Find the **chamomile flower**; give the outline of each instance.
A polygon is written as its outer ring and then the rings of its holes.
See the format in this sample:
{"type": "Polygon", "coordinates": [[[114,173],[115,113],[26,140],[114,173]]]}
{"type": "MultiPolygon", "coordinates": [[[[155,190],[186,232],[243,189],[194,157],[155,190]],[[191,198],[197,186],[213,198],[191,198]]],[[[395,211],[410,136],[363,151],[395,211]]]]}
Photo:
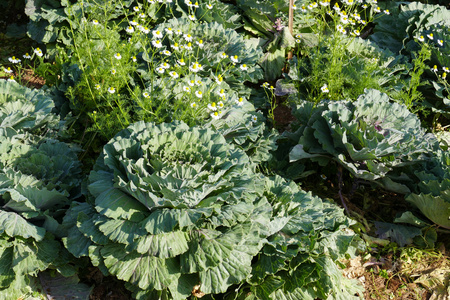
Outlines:
{"type": "Polygon", "coordinates": [[[140,19],[145,19],[146,17],[147,16],[143,13],[140,13],[139,16],[140,19]]]}
{"type": "Polygon", "coordinates": [[[441,79],[446,79],[447,75],[447,74],[448,73],[444,72],[441,77],[443,78],[441,79]]]}
{"type": "Polygon", "coordinates": [[[298,9],[297,8],[297,7],[294,3],[292,6],[293,11],[294,10],[298,9]]]}
{"type": "Polygon", "coordinates": [[[433,37],[433,33],[431,33],[426,36],[431,40],[433,40],[434,36],[433,37]]]}
{"type": "Polygon", "coordinates": [[[195,80],[195,85],[197,86],[201,86],[203,84],[201,80],[197,80],[196,82],[195,80]]]}
{"type": "Polygon", "coordinates": [[[137,12],[141,9],[137,6],[134,6],[133,9],[136,13],[137,12]]]}
{"type": "Polygon", "coordinates": [[[244,99],[241,97],[237,98],[239,99],[235,99],[235,103],[239,106],[242,106],[244,103],[244,99]]]}
{"type": "Polygon", "coordinates": [[[3,69],[5,73],[9,74],[13,73],[13,70],[9,67],[7,68],[5,68],[3,69]]]}
{"type": "Polygon", "coordinates": [[[113,87],[109,87],[108,90],[109,93],[114,94],[115,92],[115,88],[113,87]]]}
{"type": "Polygon", "coordinates": [[[192,44],[193,43],[189,42],[185,45],[184,44],[184,49],[188,50],[189,51],[193,50],[192,45],[192,44]]]}
{"type": "Polygon", "coordinates": [[[295,42],[297,43],[301,43],[301,40],[300,39],[296,39],[295,42]]]}
{"type": "Polygon", "coordinates": [[[238,56],[236,55],[232,56],[230,58],[233,63],[238,63],[238,56]]]}
{"type": "Polygon", "coordinates": [[[171,56],[172,53],[168,50],[163,50],[161,53],[166,56],[171,56]]]}
{"type": "Polygon", "coordinates": [[[189,17],[188,17],[191,21],[195,21],[196,19],[197,18],[193,15],[189,15],[189,17]]]}
{"type": "Polygon", "coordinates": [[[418,37],[418,39],[420,42],[424,42],[424,40],[425,40],[423,36],[422,35],[418,37]]]}
{"type": "Polygon", "coordinates": [[[213,103],[209,103],[207,106],[208,109],[212,111],[217,111],[217,106],[215,102],[211,102],[213,103]]]}
{"type": "Polygon", "coordinates": [[[295,37],[297,39],[301,39],[302,37],[302,35],[300,34],[296,34],[295,37]]]}
{"type": "Polygon", "coordinates": [[[225,95],[225,90],[224,89],[220,89],[217,93],[220,97],[225,97],[226,93],[225,95]]]}
{"type": "Polygon", "coordinates": [[[211,10],[213,7],[213,5],[209,3],[209,4],[206,5],[207,8],[211,10]]]}
{"type": "Polygon", "coordinates": [[[387,9],[385,11],[384,9],[384,13],[387,15],[390,15],[390,11],[387,9]]]}
{"type": "Polygon", "coordinates": [[[194,8],[199,8],[199,6],[198,2],[195,2],[193,5],[194,8]]]}
{"type": "Polygon", "coordinates": [[[194,63],[193,62],[189,68],[192,72],[197,72],[202,70],[203,69],[202,65],[197,62],[194,63]]]}
{"type": "Polygon", "coordinates": [[[11,57],[9,57],[8,60],[12,63],[14,64],[19,63],[22,61],[14,56],[11,57]]]}
{"type": "Polygon", "coordinates": [[[158,30],[153,30],[152,33],[155,38],[161,39],[163,36],[162,32],[161,32],[158,30]]]}
{"type": "Polygon", "coordinates": [[[177,63],[181,66],[185,66],[186,64],[183,58],[182,58],[178,60],[177,59],[177,63]]]}
{"type": "Polygon", "coordinates": [[[214,78],[216,83],[220,85],[223,81],[223,79],[222,75],[219,74],[218,76],[214,78]]]}
{"type": "Polygon", "coordinates": [[[16,82],[14,78],[14,76],[10,76],[7,80],[9,82],[16,82]]]}
{"type": "Polygon", "coordinates": [[[217,104],[218,108],[223,108],[224,107],[224,103],[221,101],[220,100],[217,104]]]}
{"type": "Polygon", "coordinates": [[[179,29],[178,28],[175,32],[176,35],[181,35],[184,33],[179,29]]]}
{"type": "Polygon", "coordinates": [[[340,24],[339,24],[336,26],[336,30],[341,33],[344,34],[346,34],[346,31],[344,27],[340,24]]]}
{"type": "Polygon", "coordinates": [[[338,3],[334,3],[336,4],[333,6],[333,8],[336,12],[340,12],[340,8],[338,3]]]}
{"type": "Polygon", "coordinates": [[[157,69],[156,67],[156,71],[160,74],[163,74],[165,71],[166,70],[162,67],[158,67],[157,69]]]}
{"type": "Polygon", "coordinates": [[[204,46],[203,40],[200,39],[199,41],[196,41],[196,45],[197,44],[199,48],[203,48],[204,46]]]}
{"type": "Polygon", "coordinates": [[[221,111],[216,111],[210,114],[210,116],[214,119],[219,119],[221,115],[221,111]]]}
{"type": "Polygon", "coordinates": [[[242,64],[241,66],[240,64],[240,69],[244,71],[248,70],[248,66],[246,64],[242,64]]]}
{"type": "Polygon", "coordinates": [[[192,87],[195,86],[195,80],[190,80],[188,83],[188,85],[192,87]]]}
{"type": "Polygon", "coordinates": [[[437,73],[438,71],[438,69],[437,65],[434,65],[431,69],[432,72],[437,73]]]}
{"type": "Polygon", "coordinates": [[[184,34],[183,37],[184,38],[186,42],[190,42],[194,39],[193,38],[191,34],[184,34]]]}
{"type": "Polygon", "coordinates": [[[254,123],[256,123],[258,120],[257,116],[255,115],[254,114],[251,118],[251,122],[254,123]]]}
{"type": "Polygon", "coordinates": [[[165,31],[168,35],[172,35],[173,33],[173,29],[170,27],[166,28],[165,27],[165,31]]]}
{"type": "Polygon", "coordinates": [[[187,86],[183,86],[183,91],[189,93],[191,91],[190,87],[187,86]]]}
{"type": "Polygon", "coordinates": [[[196,97],[201,98],[203,97],[203,95],[202,91],[196,91],[195,93],[196,97]]]}
{"type": "Polygon", "coordinates": [[[157,48],[161,48],[162,46],[162,44],[160,40],[154,40],[151,42],[154,47],[157,48]]]}
{"type": "MultiPolygon", "coordinates": [[[[148,34],[150,31],[151,30],[147,27],[140,26],[139,28],[141,31],[142,32],[146,34],[148,34]]],[[[152,42],[153,44],[153,41],[152,42]]]]}
{"type": "Polygon", "coordinates": [[[113,68],[111,71],[111,74],[114,75],[118,72],[113,68]]]}
{"type": "Polygon", "coordinates": [[[380,7],[376,7],[374,10],[375,13],[380,13],[381,12],[381,8],[380,7]]]}
{"type": "Polygon", "coordinates": [[[92,24],[95,25],[99,25],[99,21],[95,19],[93,21],[92,19],[92,24]]]}
{"type": "Polygon", "coordinates": [[[120,60],[122,57],[120,53],[116,53],[115,55],[114,53],[114,57],[118,60],[120,60]]]}
{"type": "Polygon", "coordinates": [[[135,30],[133,26],[129,25],[131,26],[129,26],[126,28],[126,32],[132,34],[130,33],[134,33],[135,30]]]}
{"type": "Polygon", "coordinates": [[[444,72],[449,73],[450,71],[448,67],[444,67],[442,68],[444,72]]]}
{"type": "Polygon", "coordinates": [[[350,23],[349,22],[349,21],[348,17],[344,16],[342,16],[340,20],[341,20],[341,23],[346,24],[350,23]]]}
{"type": "Polygon", "coordinates": [[[441,39],[442,40],[437,40],[437,42],[439,46],[443,46],[443,40],[441,39]]]}
{"type": "Polygon", "coordinates": [[[97,90],[100,90],[101,87],[100,84],[95,84],[94,88],[97,90]]]}
{"type": "Polygon", "coordinates": [[[155,1],[153,0],[147,0],[147,2],[151,4],[155,4],[155,1]]]}
{"type": "Polygon", "coordinates": [[[330,1],[328,0],[324,0],[319,2],[320,5],[325,7],[330,5],[330,1]]]}
{"type": "Polygon", "coordinates": [[[175,44],[171,45],[171,48],[176,51],[180,50],[179,49],[179,47],[178,43],[173,43],[175,44]]]}
{"type": "Polygon", "coordinates": [[[196,108],[197,106],[195,102],[193,102],[190,104],[191,108],[196,108]]]}
{"type": "Polygon", "coordinates": [[[228,58],[228,55],[224,52],[223,51],[220,55],[221,58],[224,59],[228,58]]]}
{"type": "Polygon", "coordinates": [[[179,77],[178,73],[174,71],[170,71],[172,72],[169,72],[169,75],[173,78],[175,79],[179,77]]]}
{"type": "Polygon", "coordinates": [[[137,60],[136,56],[133,56],[132,59],[133,62],[137,62],[137,60]]]}
{"type": "Polygon", "coordinates": [[[356,29],[352,31],[354,32],[351,33],[352,36],[360,36],[360,31],[356,29]]]}
{"type": "Polygon", "coordinates": [[[328,90],[327,84],[324,84],[321,88],[322,93],[329,93],[329,88],[328,90]]]}
{"type": "Polygon", "coordinates": [[[149,98],[150,96],[150,94],[146,91],[144,92],[142,93],[144,94],[142,94],[144,98],[149,98]]]}
{"type": "Polygon", "coordinates": [[[159,66],[165,69],[169,69],[170,68],[170,64],[166,63],[168,62],[164,62],[159,66]]]}
{"type": "Polygon", "coordinates": [[[267,88],[271,85],[267,82],[264,82],[261,86],[261,87],[266,88],[267,88]]]}
{"type": "Polygon", "coordinates": [[[134,20],[132,20],[131,22],[130,20],[130,25],[135,26],[139,25],[138,24],[138,22],[134,20]]]}
{"type": "Polygon", "coordinates": [[[28,54],[30,53],[25,53],[27,54],[23,55],[23,58],[26,59],[31,59],[31,55],[28,54]]]}

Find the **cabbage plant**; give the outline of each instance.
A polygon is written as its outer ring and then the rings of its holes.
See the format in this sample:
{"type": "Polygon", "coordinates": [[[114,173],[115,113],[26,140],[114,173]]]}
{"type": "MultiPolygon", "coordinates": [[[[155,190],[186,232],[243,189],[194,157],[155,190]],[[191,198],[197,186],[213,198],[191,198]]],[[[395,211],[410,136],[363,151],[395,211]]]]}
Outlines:
{"type": "Polygon", "coordinates": [[[66,208],[70,205],[70,201],[79,195],[79,189],[81,182],[81,166],[77,157],[77,151],[64,143],[52,140],[44,140],[28,134],[21,134],[11,128],[0,128],[0,145],[1,149],[0,164],[0,271],[0,297],[4,299],[17,299],[29,290],[29,286],[39,271],[43,271],[49,268],[56,269],[65,276],[72,276],[75,271],[70,265],[70,255],[55,238],[64,235],[60,223],[66,208]]]}
{"type": "Polygon", "coordinates": [[[355,234],[347,227],[352,224],[334,204],[323,202],[318,198],[299,190],[295,183],[288,183],[279,177],[269,178],[255,172],[256,165],[239,146],[229,142],[221,133],[206,127],[189,127],[181,122],[159,124],[139,122],[122,131],[106,145],[89,176],[87,203],[74,203],[66,215],[64,225],[70,230],[64,242],[68,250],[77,257],[87,256],[106,274],[111,274],[124,281],[137,299],[184,299],[222,294],[226,297],[243,297],[248,294],[266,299],[277,299],[281,295],[312,295],[324,299],[331,295],[353,296],[361,290],[354,282],[343,279],[334,261],[346,255],[354,255],[360,246],[355,234]],[[344,282],[350,289],[342,293],[339,286],[344,282]],[[311,281],[302,281],[305,275],[311,276],[311,281]],[[281,281],[273,287],[274,278],[281,281]],[[326,275],[319,272],[323,269],[329,271],[326,275]],[[321,290],[311,294],[319,285],[321,290]],[[293,289],[294,282],[300,286],[293,289]]]}
{"type": "Polygon", "coordinates": [[[51,112],[54,106],[54,102],[45,92],[34,89],[30,89],[13,81],[0,80],[0,125],[2,128],[7,127],[18,130],[31,132],[39,134],[40,132],[57,129],[59,122],[59,118],[51,112]]]}
{"type": "Polygon", "coordinates": [[[298,143],[291,151],[289,156],[291,163],[305,158],[325,166],[332,160],[346,168],[354,177],[380,184],[387,189],[397,192],[405,193],[409,192],[409,188],[402,183],[411,183],[412,179],[399,174],[397,171],[408,166],[429,160],[435,150],[439,149],[439,144],[434,135],[426,133],[421,126],[419,119],[404,106],[397,103],[391,103],[388,96],[376,90],[368,90],[355,101],[338,101],[334,102],[324,101],[315,106],[311,103],[305,102],[298,106],[294,113],[300,124],[296,133],[292,134],[292,138],[298,139],[298,143]]]}
{"type": "Polygon", "coordinates": [[[64,240],[68,250],[76,256],[87,256],[106,273],[112,274],[128,283],[128,288],[134,291],[137,297],[155,297],[169,294],[172,299],[185,299],[193,292],[208,294],[223,293],[230,286],[246,279],[251,275],[251,261],[260,250],[266,238],[273,231],[271,217],[272,207],[262,193],[264,184],[245,152],[228,143],[222,135],[207,128],[189,127],[182,122],[157,124],[138,122],[122,131],[105,146],[89,177],[89,202],[73,205],[66,217],[66,226],[75,225],[64,240]]]}

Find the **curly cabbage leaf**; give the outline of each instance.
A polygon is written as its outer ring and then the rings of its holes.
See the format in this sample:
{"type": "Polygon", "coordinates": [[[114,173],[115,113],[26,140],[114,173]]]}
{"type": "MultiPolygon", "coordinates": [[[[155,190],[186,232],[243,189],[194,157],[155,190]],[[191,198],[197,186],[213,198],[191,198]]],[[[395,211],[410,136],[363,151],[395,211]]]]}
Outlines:
{"type": "Polygon", "coordinates": [[[15,82],[4,80],[0,80],[0,126],[13,128],[19,130],[27,131],[37,133],[41,130],[57,129],[59,122],[59,118],[51,112],[54,106],[53,100],[42,91],[34,89],[30,89],[15,82]]]}
{"type": "Polygon", "coordinates": [[[298,144],[290,151],[290,161],[294,162],[303,159],[309,159],[323,165],[333,160],[345,167],[355,177],[377,183],[390,190],[406,193],[410,190],[404,185],[393,181],[388,175],[397,168],[413,165],[430,158],[432,152],[439,148],[439,143],[433,135],[425,133],[421,126],[418,118],[408,111],[406,107],[396,103],[391,103],[388,96],[376,90],[366,90],[366,94],[361,95],[355,102],[340,101],[336,102],[323,101],[314,108],[311,103],[304,103],[297,107],[296,117],[301,125],[294,136],[299,136],[298,144]]]}
{"type": "Polygon", "coordinates": [[[43,271],[49,268],[55,268],[64,275],[74,274],[74,269],[67,263],[71,260],[67,252],[55,238],[64,235],[58,222],[71,200],[80,194],[79,190],[81,183],[81,165],[78,160],[75,150],[64,143],[32,135],[28,133],[21,134],[11,128],[0,128],[0,145],[2,152],[0,158],[0,260],[2,261],[0,271],[0,297],[7,299],[23,292],[39,271],[43,271]]]}
{"type": "Polygon", "coordinates": [[[335,262],[348,255],[355,256],[359,250],[363,250],[363,244],[356,234],[347,227],[354,223],[344,215],[343,210],[332,204],[301,190],[292,182],[287,182],[280,177],[266,178],[265,195],[274,208],[273,214],[275,219],[280,221],[279,226],[269,238],[252,266],[252,275],[247,285],[243,285],[237,289],[235,293],[230,293],[225,299],[360,299],[363,294],[363,287],[355,281],[344,277],[335,262]]]}
{"type": "Polygon", "coordinates": [[[90,256],[91,260],[108,272],[129,283],[129,288],[137,293],[153,290],[168,293],[175,299],[185,299],[196,285],[201,285],[201,292],[208,294],[225,292],[229,286],[245,279],[251,274],[251,261],[261,248],[264,240],[270,233],[271,206],[262,195],[263,184],[245,152],[234,147],[219,133],[197,127],[190,128],[183,123],[159,124],[138,122],[122,131],[106,145],[89,177],[90,203],[74,205],[65,218],[66,227],[74,226],[64,241],[66,245],[80,244],[78,248],[67,247],[76,256],[90,256]]]}

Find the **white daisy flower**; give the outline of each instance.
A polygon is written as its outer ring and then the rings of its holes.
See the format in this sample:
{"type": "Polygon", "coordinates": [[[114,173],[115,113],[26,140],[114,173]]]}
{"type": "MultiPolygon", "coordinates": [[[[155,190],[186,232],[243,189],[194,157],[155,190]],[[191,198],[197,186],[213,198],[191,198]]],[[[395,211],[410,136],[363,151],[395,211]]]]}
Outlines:
{"type": "Polygon", "coordinates": [[[120,53],[117,53],[113,56],[118,60],[120,60],[122,57],[120,53]]]}
{"type": "Polygon", "coordinates": [[[175,44],[171,45],[171,48],[174,50],[178,51],[179,50],[179,46],[178,43],[173,43],[175,44]]]}
{"type": "Polygon", "coordinates": [[[329,88],[328,90],[327,84],[324,84],[321,88],[322,93],[329,93],[329,88]]]}
{"type": "Polygon", "coordinates": [[[161,39],[163,36],[162,32],[161,32],[158,30],[153,30],[152,33],[155,38],[161,39]]]}
{"type": "Polygon", "coordinates": [[[449,73],[450,73],[450,71],[448,67],[444,67],[442,68],[444,72],[449,73]]]}
{"type": "Polygon", "coordinates": [[[431,72],[432,70],[435,74],[436,73],[438,72],[438,68],[437,65],[435,65],[431,68],[431,72]]]}
{"type": "Polygon", "coordinates": [[[141,9],[137,6],[134,6],[133,9],[136,13],[137,12],[141,9]]]}
{"type": "Polygon", "coordinates": [[[240,69],[244,71],[248,70],[248,66],[246,64],[242,64],[240,67],[240,69]]]}
{"type": "Polygon", "coordinates": [[[115,92],[115,88],[113,87],[109,87],[108,90],[109,93],[114,94],[115,92]]]}
{"type": "Polygon", "coordinates": [[[195,102],[193,102],[190,104],[191,108],[196,108],[197,106],[195,102]]]}
{"type": "Polygon", "coordinates": [[[175,79],[179,77],[178,73],[174,71],[170,71],[172,72],[169,72],[169,75],[173,78],[175,79]]]}
{"type": "Polygon", "coordinates": [[[220,97],[225,97],[226,93],[225,95],[225,90],[224,89],[220,89],[217,93],[220,97]]]}
{"type": "Polygon", "coordinates": [[[116,70],[114,69],[112,69],[111,72],[112,75],[115,75],[116,74],[116,70]]]}
{"type": "Polygon", "coordinates": [[[222,52],[220,56],[223,60],[224,59],[228,58],[228,55],[224,52],[223,53],[222,52]]]}
{"type": "Polygon", "coordinates": [[[133,62],[137,62],[137,60],[136,56],[133,56],[132,59],[133,62]]]}
{"type": "Polygon", "coordinates": [[[439,46],[443,46],[443,40],[437,40],[437,42],[439,46]]]}
{"type": "Polygon", "coordinates": [[[161,48],[162,46],[162,44],[160,40],[154,40],[153,39],[152,44],[155,48],[161,48]]]}
{"type": "Polygon", "coordinates": [[[236,55],[232,56],[230,58],[232,62],[237,63],[238,63],[238,56],[236,55]]]}
{"type": "Polygon", "coordinates": [[[8,60],[12,63],[14,64],[19,63],[22,61],[14,56],[11,57],[9,57],[8,60]]]}
{"type": "Polygon", "coordinates": [[[188,83],[188,85],[192,87],[195,86],[196,82],[195,84],[195,80],[190,80],[188,83]]]}
{"type": "Polygon", "coordinates": [[[201,80],[197,80],[196,82],[195,80],[195,85],[197,86],[201,86],[202,85],[202,81],[201,80]]]}
{"type": "Polygon", "coordinates": [[[185,66],[186,64],[183,58],[182,58],[178,60],[177,59],[177,63],[181,66],[185,66]]]}
{"type": "Polygon", "coordinates": [[[166,62],[165,62],[161,64],[160,67],[165,69],[169,69],[170,68],[170,64],[169,64],[166,62]]]}
{"type": "Polygon", "coordinates": [[[143,33],[148,34],[150,31],[151,30],[147,27],[140,26],[139,28],[143,33]]]}
{"type": "Polygon", "coordinates": [[[147,16],[143,13],[140,13],[139,16],[140,19],[145,19],[146,17],[147,16]]]}
{"type": "Polygon", "coordinates": [[[258,120],[257,116],[255,115],[254,114],[251,118],[251,122],[254,123],[256,123],[258,120]]]}
{"type": "Polygon", "coordinates": [[[173,33],[173,32],[172,28],[168,27],[169,28],[165,28],[165,32],[169,35],[172,35],[173,33]]]}
{"type": "Polygon", "coordinates": [[[423,36],[422,35],[418,37],[418,39],[420,42],[424,42],[424,40],[425,40],[423,36]]]}
{"type": "Polygon", "coordinates": [[[142,94],[144,98],[149,98],[150,96],[150,94],[146,91],[144,92],[142,93],[144,94],[142,94]]]}
{"type": "Polygon", "coordinates": [[[137,24],[139,23],[134,20],[132,20],[131,22],[130,20],[130,25],[135,26],[139,25],[137,24]]]}
{"type": "Polygon", "coordinates": [[[178,28],[175,32],[176,35],[181,35],[184,33],[179,29],[178,28]]]}
{"type": "Polygon", "coordinates": [[[162,74],[165,72],[165,69],[161,67],[159,67],[155,70],[159,73],[162,74]]]}
{"type": "Polygon", "coordinates": [[[26,59],[31,59],[31,55],[30,57],[29,53],[25,53],[27,54],[23,55],[23,58],[26,59]]]}
{"type": "Polygon", "coordinates": [[[97,90],[99,90],[101,88],[100,84],[97,84],[93,87],[97,90]]]}
{"type": "Polygon", "coordinates": [[[222,75],[219,74],[218,76],[214,78],[216,83],[220,85],[223,81],[223,79],[222,75]]]}
{"type": "Polygon", "coordinates": [[[197,44],[199,48],[203,48],[204,46],[203,40],[198,40],[200,41],[196,41],[196,45],[197,44]]]}
{"type": "Polygon", "coordinates": [[[12,76],[8,78],[7,81],[10,82],[16,82],[13,76],[12,76]]]}
{"type": "Polygon", "coordinates": [[[92,19],[92,24],[95,25],[99,25],[99,21],[95,19],[93,21],[92,19]]]}
{"type": "Polygon", "coordinates": [[[202,98],[203,96],[203,95],[202,91],[196,91],[195,94],[198,98],[202,98]]]}
{"type": "Polygon", "coordinates": [[[221,101],[220,100],[217,104],[218,108],[223,108],[224,107],[224,103],[221,101]]]}
{"type": "Polygon", "coordinates": [[[221,111],[216,111],[210,114],[210,116],[214,119],[219,119],[221,115],[221,111]]]}
{"type": "Polygon", "coordinates": [[[183,36],[186,42],[191,42],[193,39],[192,35],[188,34],[184,34],[183,36]]]}
{"type": "Polygon", "coordinates": [[[184,46],[185,49],[189,51],[190,51],[194,48],[192,48],[192,43],[190,42],[185,45],[184,46]]]}
{"type": "Polygon", "coordinates": [[[235,102],[238,106],[242,106],[244,103],[244,99],[241,97],[237,99],[236,98],[235,102]]]}
{"type": "Polygon", "coordinates": [[[207,4],[206,7],[211,10],[213,7],[213,5],[211,4],[207,4]]]}
{"type": "Polygon", "coordinates": [[[208,103],[207,108],[212,111],[217,111],[217,106],[215,102],[213,102],[209,104],[208,103]]]}
{"type": "Polygon", "coordinates": [[[431,40],[433,40],[434,36],[433,37],[433,33],[431,33],[426,36],[431,40]]]}
{"type": "Polygon", "coordinates": [[[163,55],[170,56],[171,56],[172,53],[168,50],[164,50],[161,52],[163,55]]]}
{"type": "Polygon", "coordinates": [[[196,19],[197,18],[193,15],[189,15],[189,17],[188,17],[191,21],[195,21],[196,19]]]}
{"type": "Polygon", "coordinates": [[[183,91],[186,92],[190,92],[191,91],[190,87],[186,86],[183,86],[183,91]]]}
{"type": "Polygon", "coordinates": [[[133,33],[134,31],[134,27],[130,25],[130,26],[127,27],[126,30],[127,33],[133,33]]]}
{"type": "Polygon", "coordinates": [[[7,68],[5,68],[3,69],[5,73],[9,74],[13,73],[13,70],[9,67],[7,68]]]}

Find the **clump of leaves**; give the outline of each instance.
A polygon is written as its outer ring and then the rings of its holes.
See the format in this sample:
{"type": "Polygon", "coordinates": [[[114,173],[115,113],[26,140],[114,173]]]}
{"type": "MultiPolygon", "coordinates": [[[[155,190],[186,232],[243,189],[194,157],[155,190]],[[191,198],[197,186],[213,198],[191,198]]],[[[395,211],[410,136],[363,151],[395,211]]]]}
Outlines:
{"type": "MultiPolygon", "coordinates": [[[[357,245],[353,232],[342,233],[351,223],[337,207],[299,191],[294,183],[288,184],[281,179],[270,179],[256,172],[256,166],[242,149],[250,148],[233,140],[233,132],[241,134],[244,141],[256,134],[242,129],[228,131],[229,138],[209,128],[190,127],[180,122],[158,124],[139,122],[122,131],[106,145],[89,177],[88,203],[75,203],[66,215],[64,225],[71,230],[64,242],[68,250],[77,257],[86,256],[106,274],[112,274],[124,281],[138,299],[162,297],[169,299],[186,299],[191,295],[198,296],[228,293],[244,283],[247,290],[247,283],[253,285],[257,273],[260,283],[272,276],[284,276],[282,262],[286,261],[286,267],[299,252],[318,259],[301,260],[310,266],[311,273],[325,267],[338,277],[337,281],[324,274],[315,279],[312,287],[328,281],[334,292],[322,291],[316,297],[325,297],[331,293],[338,293],[337,282],[342,279],[333,261],[320,254],[331,251],[336,259],[345,253],[351,253],[357,245]],[[261,252],[268,242],[278,251],[293,246],[293,252],[273,262],[273,273],[260,272],[254,262],[258,255],[274,253],[271,248],[261,252]],[[339,250],[330,250],[336,239],[343,243],[339,250]],[[310,209],[317,211],[317,218],[311,218],[310,209]],[[326,227],[320,238],[313,235],[326,227]],[[298,234],[290,240],[286,236],[298,234]]],[[[226,136],[227,127],[218,126],[226,136]]],[[[265,155],[255,155],[257,163],[265,155]]],[[[303,282],[302,291],[310,290],[303,282]]],[[[287,283],[285,293],[290,293],[287,283]]]]}
{"type": "Polygon", "coordinates": [[[411,178],[395,174],[394,170],[418,163],[431,157],[433,152],[439,148],[439,143],[433,134],[427,134],[420,124],[420,120],[404,106],[396,103],[391,103],[388,96],[376,90],[368,90],[354,102],[346,101],[322,101],[316,106],[309,102],[305,102],[298,106],[294,114],[299,122],[297,131],[290,136],[294,139],[298,139],[298,145],[294,146],[289,155],[291,163],[305,158],[324,166],[333,161],[344,167],[356,178],[379,184],[389,190],[406,194],[410,190],[400,182],[412,182],[411,178]]]}

